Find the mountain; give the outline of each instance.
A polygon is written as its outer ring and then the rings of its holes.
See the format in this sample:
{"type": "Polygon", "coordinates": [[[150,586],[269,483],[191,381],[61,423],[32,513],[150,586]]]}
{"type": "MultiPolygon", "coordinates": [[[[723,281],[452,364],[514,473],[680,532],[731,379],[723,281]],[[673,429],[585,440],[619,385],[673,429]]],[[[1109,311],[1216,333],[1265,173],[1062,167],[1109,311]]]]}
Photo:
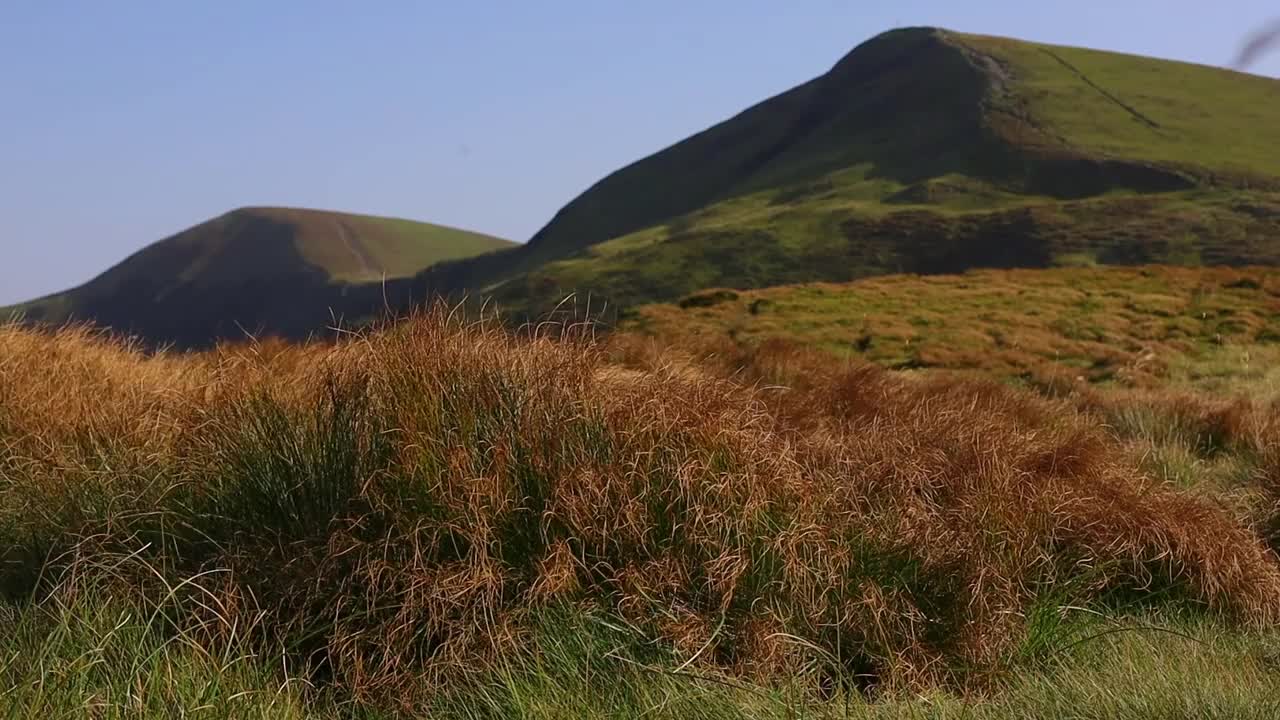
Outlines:
{"type": "Polygon", "coordinates": [[[977,267],[1045,267],[1074,264],[1276,264],[1280,253],[1280,84],[1271,79],[1186,63],[923,28],[888,31],[857,47],[825,74],[606,177],[568,204],[524,246],[480,258],[437,264],[415,279],[415,292],[490,294],[510,309],[538,314],[571,292],[625,306],[672,299],[704,287],[750,288],[809,281],[842,281],[891,272],[938,273],[977,267]]]}
{"type": "Polygon", "coordinates": [[[564,207],[524,246],[430,225],[313,211],[258,208],[233,212],[156,244],[80,288],[20,307],[27,317],[39,320],[89,319],[157,341],[193,346],[262,330],[293,337],[324,330],[337,315],[350,321],[438,296],[497,303],[515,321],[543,316],[569,294],[614,318],[646,303],[673,301],[704,288],[748,289],[807,282],[845,282],[874,275],[955,273],[970,269],[1145,264],[1260,266],[1280,265],[1280,81],[1200,65],[925,28],[886,32],[856,47],[824,74],[605,177],[564,207]]]}
{"type": "Polygon", "coordinates": [[[362,318],[380,312],[385,303],[406,305],[398,279],[410,277],[436,262],[476,255],[513,245],[509,241],[453,228],[399,219],[294,208],[257,207],[237,209],[148,246],[80,287],[0,311],[0,319],[18,314],[29,321],[57,324],[70,320],[85,320],[156,343],[199,348],[221,339],[264,333],[296,338],[324,330],[338,318],[362,318]]]}

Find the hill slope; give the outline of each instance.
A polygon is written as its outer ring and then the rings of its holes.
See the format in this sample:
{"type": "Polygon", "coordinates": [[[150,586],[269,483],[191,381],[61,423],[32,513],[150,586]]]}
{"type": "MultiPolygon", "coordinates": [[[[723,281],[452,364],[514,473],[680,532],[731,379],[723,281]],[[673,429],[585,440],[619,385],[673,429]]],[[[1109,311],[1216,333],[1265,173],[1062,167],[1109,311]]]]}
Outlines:
{"type": "Polygon", "coordinates": [[[242,337],[248,331],[296,337],[324,329],[336,316],[362,316],[381,308],[388,288],[393,298],[399,287],[393,280],[409,277],[435,262],[475,255],[511,245],[509,241],[457,229],[399,219],[292,208],[243,208],[225,214],[148,246],[82,286],[0,312],[0,319],[16,312],[29,320],[57,324],[76,318],[137,335],[154,343],[173,343],[183,347],[202,346],[221,338],[242,337]],[[393,281],[384,289],[383,278],[393,281]]]}
{"type": "Polygon", "coordinates": [[[602,179],[562,209],[527,245],[478,260],[439,264],[418,279],[421,289],[492,293],[512,307],[538,310],[572,292],[594,292],[624,305],[678,297],[697,288],[720,285],[745,288],[814,280],[842,281],[885,272],[942,272],[982,266],[1037,267],[1074,263],[1272,264],[1280,260],[1280,83],[1264,78],[1184,63],[926,29],[890,31],[859,46],[827,73],[602,179]]]}

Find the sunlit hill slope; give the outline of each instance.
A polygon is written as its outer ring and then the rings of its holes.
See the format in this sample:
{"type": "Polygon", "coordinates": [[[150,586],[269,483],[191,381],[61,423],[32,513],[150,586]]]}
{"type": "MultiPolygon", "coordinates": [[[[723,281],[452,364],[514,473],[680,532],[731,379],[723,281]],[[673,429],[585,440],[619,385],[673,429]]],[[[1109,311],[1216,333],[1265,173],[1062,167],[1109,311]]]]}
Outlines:
{"type": "Polygon", "coordinates": [[[1280,85],[1271,79],[1173,61],[926,29],[887,32],[857,47],[825,74],[608,176],[569,203],[525,246],[477,259],[436,265],[417,279],[422,289],[492,293],[514,310],[541,310],[572,292],[621,305],[676,298],[703,287],[752,288],[807,281],[841,281],[891,272],[947,273],[975,267],[1044,267],[1075,264],[1273,264],[1280,259],[1280,85]]]}

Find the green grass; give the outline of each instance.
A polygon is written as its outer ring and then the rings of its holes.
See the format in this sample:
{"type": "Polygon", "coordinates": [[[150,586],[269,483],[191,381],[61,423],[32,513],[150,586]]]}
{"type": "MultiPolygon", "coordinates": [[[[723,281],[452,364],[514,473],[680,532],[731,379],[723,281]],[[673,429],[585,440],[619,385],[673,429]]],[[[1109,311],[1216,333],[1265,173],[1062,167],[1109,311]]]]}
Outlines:
{"type": "Polygon", "coordinates": [[[1055,46],[974,35],[955,35],[955,41],[1006,62],[1014,75],[1013,85],[1033,117],[1045,124],[1045,137],[1057,137],[1060,143],[1101,156],[1146,162],[1225,175],[1241,174],[1273,179],[1280,165],[1280,146],[1275,142],[1280,120],[1280,84],[1274,79],[1201,65],[1079,48],[1055,46]]]}
{"type": "Polygon", "coordinates": [[[942,692],[880,697],[874,701],[837,691],[825,698],[803,687],[765,687],[714,674],[679,668],[679,660],[629,634],[626,628],[588,614],[555,618],[540,631],[536,652],[501,663],[477,683],[443,700],[433,709],[445,718],[720,718],[891,718],[948,719],[1079,718],[1100,719],[1211,717],[1269,718],[1280,709],[1280,682],[1274,635],[1238,632],[1201,620],[1150,615],[1094,619],[1074,625],[1073,634],[1056,637],[1037,666],[1023,668],[984,692],[965,697],[942,692]]]}
{"type": "Polygon", "coordinates": [[[1269,718],[1280,710],[1280,675],[1277,671],[1274,637],[1252,637],[1195,623],[1147,626],[1181,633],[1176,635],[1148,629],[1104,635],[1079,647],[1044,673],[1030,673],[1014,678],[1001,698],[988,709],[979,709],[975,717],[1075,718],[1102,719],[1145,718],[1269,718]]]}
{"type": "Polygon", "coordinates": [[[511,247],[511,242],[486,235],[458,229],[403,219],[366,217],[360,217],[358,234],[368,238],[364,241],[368,252],[389,278],[407,277],[434,263],[468,257],[478,254],[511,247]]]}
{"type": "Polygon", "coordinates": [[[454,228],[403,219],[323,212],[289,210],[287,217],[298,228],[295,242],[305,260],[326,270],[332,279],[348,283],[371,282],[408,277],[437,262],[460,259],[513,246],[511,242],[490,236],[454,228]],[[335,230],[335,224],[343,229],[335,230]]]}
{"type": "Polygon", "coordinates": [[[706,287],[748,289],[803,282],[842,282],[885,274],[958,272],[981,267],[1043,267],[1086,264],[1269,265],[1280,263],[1280,238],[1269,221],[1233,208],[1241,204],[1279,207],[1280,195],[1225,193],[1183,193],[1156,200],[1132,197],[1099,198],[988,212],[941,210],[890,211],[883,206],[834,205],[815,202],[781,208],[770,207],[764,195],[752,195],[696,217],[691,223],[648,230],[593,246],[568,259],[554,261],[488,290],[514,311],[541,312],[568,293],[593,293],[626,309],[645,302],[672,300],[706,287]]]}
{"type": "Polygon", "coordinates": [[[282,678],[269,659],[245,653],[243,648],[229,647],[214,653],[197,639],[169,634],[155,607],[86,595],[52,599],[36,606],[0,606],[0,717],[16,720],[85,717],[106,719],[196,717],[219,718],[312,718],[304,698],[304,684],[282,678]]]}
{"type": "Polygon", "coordinates": [[[1068,632],[1052,635],[1035,665],[1027,665],[980,693],[964,696],[943,692],[894,695],[871,700],[837,691],[824,697],[802,684],[765,686],[686,664],[670,648],[654,644],[614,619],[577,611],[545,611],[527,647],[424,703],[407,706],[351,704],[285,675],[267,659],[242,648],[224,648],[219,655],[193,639],[165,634],[147,607],[79,598],[26,608],[0,607],[0,717],[19,718],[353,718],[381,720],[403,717],[429,717],[453,720],[665,718],[868,719],[890,718],[1007,720],[1074,718],[1127,720],[1131,718],[1270,718],[1280,711],[1280,642],[1274,634],[1237,631],[1200,619],[1147,614],[1106,619],[1080,612],[1068,632]]]}
{"type": "Polygon", "coordinates": [[[731,298],[711,291],[693,294],[679,303],[640,306],[621,328],[667,338],[724,339],[740,345],[758,345],[770,339],[781,339],[823,349],[841,357],[861,357],[889,367],[967,370],[1009,379],[1028,379],[1047,372],[1080,377],[1091,382],[1187,388],[1215,392],[1249,390],[1255,397],[1273,395],[1277,386],[1276,359],[1280,357],[1280,289],[1268,269],[1096,268],[1083,267],[1046,270],[981,270],[958,275],[882,277],[842,284],[806,284],[737,292],[731,298]],[[706,304],[695,301],[703,296],[716,298],[706,304]]]}

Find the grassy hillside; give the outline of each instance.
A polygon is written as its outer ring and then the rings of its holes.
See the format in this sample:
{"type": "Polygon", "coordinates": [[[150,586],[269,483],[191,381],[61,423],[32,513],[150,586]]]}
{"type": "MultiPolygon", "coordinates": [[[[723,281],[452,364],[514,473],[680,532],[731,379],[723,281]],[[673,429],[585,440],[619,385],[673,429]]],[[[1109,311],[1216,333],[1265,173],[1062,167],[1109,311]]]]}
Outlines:
{"type": "MultiPolygon", "coordinates": [[[[580,336],[522,338],[441,311],[337,344],[227,346],[204,354],[147,354],[70,329],[53,335],[0,327],[0,710],[15,717],[161,717],[208,712],[241,717],[889,717],[1060,717],[1065,709],[1095,717],[1269,716],[1278,706],[1274,651],[1280,617],[1280,562],[1276,558],[1280,406],[1239,403],[1203,452],[1240,463],[1234,486],[1178,486],[1139,463],[1156,436],[1116,434],[1089,409],[980,381],[910,376],[773,347],[700,362],[676,350],[653,356],[644,345],[601,347],[580,336]]],[[[1155,397],[1149,417],[1162,442],[1189,437],[1218,416],[1212,401],[1155,397]]]]}
{"type": "Polygon", "coordinates": [[[1205,386],[1226,376],[1269,381],[1280,392],[1280,375],[1274,364],[1280,357],[1280,281],[1270,268],[1067,268],[1051,270],[981,270],[958,275],[877,277],[845,284],[815,283],[749,291],[705,290],[672,303],[642,306],[622,326],[681,344],[708,345],[721,342],[749,347],[780,340],[825,350],[841,357],[858,357],[892,368],[933,368],[976,371],[1002,378],[1031,380],[1059,374],[1092,382],[1152,386],[1178,381],[1205,386]]]}
{"type": "MultiPolygon", "coordinates": [[[[155,342],[194,346],[258,331],[297,337],[322,330],[338,316],[361,316],[381,310],[386,292],[382,281],[409,277],[436,262],[476,255],[512,245],[508,241],[457,229],[399,219],[290,208],[240,208],[148,246],[81,287],[0,311],[0,318],[19,313],[28,320],[59,324],[71,319],[87,320],[155,342]]],[[[402,303],[393,281],[387,301],[402,303]]]]}
{"type": "Polygon", "coordinates": [[[1280,84],[1268,79],[1192,64],[928,29],[887,32],[856,48],[829,72],[605,178],[563,208],[527,245],[474,262],[444,263],[419,278],[420,288],[491,293],[515,310],[542,311],[568,293],[593,294],[619,305],[673,299],[706,286],[745,288],[818,280],[839,282],[891,272],[952,272],[974,267],[1043,267],[1078,263],[1278,264],[1280,256],[1280,84]]]}
{"type": "Polygon", "coordinates": [[[967,269],[1142,264],[1270,266],[1280,264],[1280,88],[1273,80],[1198,65],[916,27],[885,33],[855,48],[827,73],[604,178],[566,206],[525,245],[501,249],[502,241],[427,225],[308,211],[269,209],[237,211],[149,248],[85,286],[23,307],[28,317],[58,321],[73,315],[188,346],[262,329],[299,337],[331,325],[331,315],[362,318],[439,295],[496,301],[517,320],[541,317],[568,295],[616,310],[676,299],[709,286],[746,289],[816,281],[841,282],[882,274],[960,272],[967,269]]]}
{"type": "Polygon", "coordinates": [[[1249,75],[1218,68],[1077,48],[1051,46],[983,36],[955,35],[956,43],[995,60],[1011,77],[1007,96],[992,99],[1000,110],[1025,109],[1026,118],[1011,117],[1005,125],[992,122],[999,130],[1019,139],[1039,133],[1039,141],[1049,147],[1061,147],[1103,158],[1114,158],[1181,170],[1191,175],[1237,186],[1251,182],[1274,186],[1280,155],[1272,134],[1280,116],[1280,82],[1272,78],[1249,75]]]}
{"type": "Polygon", "coordinates": [[[326,270],[332,279],[351,283],[377,281],[410,276],[437,262],[468,257],[512,246],[513,242],[464,230],[403,219],[324,212],[274,208],[251,210],[295,227],[295,244],[306,262],[326,270]]]}

